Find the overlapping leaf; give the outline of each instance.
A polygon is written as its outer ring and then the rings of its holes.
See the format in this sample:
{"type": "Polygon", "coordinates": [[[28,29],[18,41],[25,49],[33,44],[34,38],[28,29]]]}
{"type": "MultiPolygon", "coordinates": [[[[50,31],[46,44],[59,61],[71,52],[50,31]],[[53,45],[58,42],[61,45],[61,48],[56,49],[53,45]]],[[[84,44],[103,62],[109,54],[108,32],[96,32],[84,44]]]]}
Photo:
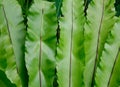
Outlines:
{"type": "Polygon", "coordinates": [[[16,87],[21,87],[21,85],[23,85],[23,87],[26,87],[27,85],[27,78],[25,66],[24,61],[24,47],[25,37],[25,33],[23,19],[21,9],[19,5],[16,0],[0,0],[0,69],[5,72],[7,76],[10,80],[11,82],[16,84],[18,86],[16,87]],[[19,72],[19,77],[18,75],[19,72]],[[20,80],[19,78],[20,75],[20,80]],[[18,74],[17,72],[18,70],[18,74]],[[21,82],[20,81],[21,78],[21,82]],[[22,82],[22,84],[20,83],[22,82]]]}
{"type": "Polygon", "coordinates": [[[86,66],[84,75],[84,79],[85,87],[89,87],[93,86],[94,82],[94,78],[97,64],[101,55],[104,45],[105,42],[108,35],[108,32],[113,29],[113,26],[115,22],[114,14],[115,16],[114,7],[114,0],[92,0],[88,8],[87,17],[87,23],[85,25],[85,56],[86,66]]]}
{"type": "Polygon", "coordinates": [[[29,78],[29,87],[53,87],[53,82],[55,74],[55,63],[56,45],[57,40],[56,38],[57,20],[56,15],[56,11],[55,6],[53,2],[49,2],[40,0],[35,0],[35,2],[30,9],[28,17],[28,25],[26,41],[26,65],[28,70],[29,78]]]}
{"type": "MultiPolygon", "coordinates": [[[[116,74],[116,76],[117,74],[119,79],[119,77],[118,73],[120,72],[115,72],[114,71],[114,67],[117,63],[118,64],[117,67],[119,64],[120,63],[116,61],[120,58],[119,57],[118,55],[119,55],[120,39],[119,34],[120,36],[120,23],[118,22],[117,22],[114,27],[114,28],[110,33],[108,36],[107,42],[105,44],[104,50],[100,59],[100,62],[98,67],[97,68],[96,74],[94,87],[110,87],[111,80],[113,80],[114,77],[114,79],[115,80],[114,76],[113,78],[112,76],[116,74]]],[[[113,87],[118,87],[120,85],[118,81],[118,84],[117,82],[112,86],[111,87],[115,86],[113,87]]],[[[118,70],[119,71],[119,68],[116,68],[115,70],[118,70]]],[[[111,86],[113,84],[112,82],[111,86]]]]}
{"type": "Polygon", "coordinates": [[[82,87],[83,85],[83,79],[84,61],[84,49],[83,40],[84,42],[83,33],[83,28],[85,20],[84,17],[84,6],[83,8],[84,2],[80,0],[63,0],[63,5],[62,10],[63,16],[64,17],[60,18],[60,37],[58,46],[57,51],[57,71],[58,81],[59,87],[82,87]]]}
{"type": "Polygon", "coordinates": [[[119,48],[119,52],[117,58],[118,59],[115,59],[114,63],[115,63],[112,70],[113,70],[111,73],[111,77],[109,81],[109,87],[114,87],[112,86],[116,87],[119,87],[120,85],[119,81],[120,83],[120,76],[119,78],[120,72],[120,68],[119,70],[120,62],[120,50],[119,48]]]}
{"type": "MultiPolygon", "coordinates": [[[[9,81],[11,80],[9,80],[4,72],[5,71],[1,71],[0,69],[0,86],[3,87],[15,87],[17,86],[9,81]]],[[[18,85],[18,87],[19,87],[19,86],[18,85]]]]}

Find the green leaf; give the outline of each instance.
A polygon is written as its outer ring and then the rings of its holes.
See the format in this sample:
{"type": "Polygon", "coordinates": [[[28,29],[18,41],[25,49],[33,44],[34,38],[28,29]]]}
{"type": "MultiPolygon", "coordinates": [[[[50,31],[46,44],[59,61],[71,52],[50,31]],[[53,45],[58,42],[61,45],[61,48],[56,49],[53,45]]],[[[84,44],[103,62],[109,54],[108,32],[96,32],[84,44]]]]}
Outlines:
{"type": "Polygon", "coordinates": [[[15,84],[12,84],[3,71],[0,70],[0,86],[3,87],[16,87],[15,84]]]}
{"type": "MultiPolygon", "coordinates": [[[[112,79],[111,78],[112,74],[115,75],[115,74],[118,75],[120,74],[116,74],[120,72],[114,73],[114,71],[114,67],[116,64],[116,62],[119,56],[117,55],[119,55],[120,39],[119,34],[120,36],[120,20],[119,22],[115,24],[114,29],[109,33],[107,41],[105,44],[104,51],[103,49],[102,55],[100,59],[99,65],[98,65],[96,73],[95,82],[95,87],[110,87],[110,86],[109,85],[112,79]]],[[[114,86],[117,85],[119,84],[120,86],[119,82],[118,84],[116,83],[117,84],[114,83],[116,85],[112,86],[111,87],[117,87],[119,86],[114,86]]],[[[117,70],[120,68],[116,68],[115,70],[117,70]]]]}
{"type": "Polygon", "coordinates": [[[120,48],[119,51],[117,58],[115,62],[115,66],[114,66],[112,74],[111,79],[109,83],[109,87],[119,87],[120,85],[120,76],[119,78],[120,72],[120,68],[119,70],[120,62],[120,48]]]}
{"type": "Polygon", "coordinates": [[[0,70],[4,71],[7,76],[11,81],[11,82],[16,84],[17,86],[18,84],[18,87],[20,86],[20,79],[18,75],[17,70],[15,58],[13,51],[12,44],[10,43],[10,39],[8,31],[8,26],[7,28],[6,21],[4,15],[4,9],[1,5],[0,10],[0,70]]]}
{"type": "Polygon", "coordinates": [[[20,83],[19,78],[17,75],[17,71],[18,71],[22,84],[23,87],[27,87],[27,77],[25,65],[24,56],[24,49],[25,37],[26,31],[25,33],[25,28],[23,20],[21,8],[20,7],[16,0],[0,0],[0,29],[1,33],[0,40],[1,40],[0,47],[1,45],[0,54],[0,62],[1,62],[0,64],[1,70],[5,71],[5,72],[7,76],[11,81],[12,82],[14,83],[15,82],[18,87],[21,87],[20,83]]]}
{"type": "Polygon", "coordinates": [[[55,6],[53,2],[51,2],[35,0],[35,2],[32,6],[29,11],[28,20],[28,29],[26,39],[26,64],[29,76],[29,87],[39,87],[37,86],[44,87],[53,87],[53,82],[55,73],[55,69],[56,63],[55,64],[56,58],[55,60],[56,48],[56,44],[57,40],[56,38],[57,20],[55,6]]]}
{"type": "Polygon", "coordinates": [[[63,17],[61,17],[59,22],[60,24],[60,37],[58,46],[57,51],[57,69],[58,83],[59,87],[82,87],[83,85],[83,80],[84,62],[85,62],[84,59],[84,40],[83,33],[84,35],[83,27],[85,22],[84,11],[84,1],[80,0],[63,0],[63,5],[62,9],[63,17]]]}
{"type": "Polygon", "coordinates": [[[114,6],[114,0],[92,0],[88,8],[87,17],[87,21],[85,25],[85,55],[86,55],[85,59],[86,65],[85,69],[84,78],[85,87],[89,87],[93,86],[94,82],[95,73],[97,64],[98,64],[100,56],[101,56],[102,51],[104,47],[105,42],[108,35],[108,32],[112,30],[116,19],[114,17],[115,13],[114,6]]]}

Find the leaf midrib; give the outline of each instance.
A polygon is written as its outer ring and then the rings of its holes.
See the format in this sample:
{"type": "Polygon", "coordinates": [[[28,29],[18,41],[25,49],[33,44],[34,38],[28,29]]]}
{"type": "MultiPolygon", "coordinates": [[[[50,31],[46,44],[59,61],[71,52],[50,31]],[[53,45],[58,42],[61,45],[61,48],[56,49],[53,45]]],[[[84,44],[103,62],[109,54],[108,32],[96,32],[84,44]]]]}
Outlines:
{"type": "Polygon", "coordinates": [[[43,24],[44,20],[43,22],[44,11],[42,7],[41,12],[41,21],[40,34],[40,43],[39,56],[39,77],[40,83],[40,87],[42,87],[42,80],[41,69],[42,57],[42,34],[43,24]]]}
{"type": "Polygon", "coordinates": [[[72,68],[72,47],[73,41],[72,43],[73,37],[73,0],[72,0],[71,7],[72,9],[71,10],[72,18],[71,16],[72,21],[71,34],[70,49],[70,59],[69,72],[69,87],[71,87],[71,83],[72,77],[71,78],[72,68]]]}

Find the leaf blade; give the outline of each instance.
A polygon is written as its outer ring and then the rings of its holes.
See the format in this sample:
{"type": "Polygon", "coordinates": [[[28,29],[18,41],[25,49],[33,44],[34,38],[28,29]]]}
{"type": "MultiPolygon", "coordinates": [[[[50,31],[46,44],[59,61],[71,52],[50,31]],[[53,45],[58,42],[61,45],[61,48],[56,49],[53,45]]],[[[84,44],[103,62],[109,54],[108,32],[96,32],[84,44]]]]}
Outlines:
{"type": "Polygon", "coordinates": [[[94,81],[96,69],[96,65],[97,66],[104,47],[105,42],[109,32],[110,31],[112,30],[116,20],[114,17],[115,13],[114,9],[113,11],[114,5],[114,0],[105,1],[105,0],[95,0],[91,1],[91,2],[88,8],[88,10],[87,21],[85,25],[85,56],[86,54],[85,59],[86,65],[84,75],[84,79],[85,87],[90,87],[94,85],[94,81]],[[89,71],[89,75],[88,73],[89,71]],[[112,21],[109,21],[110,20],[112,21]],[[90,67],[92,68],[89,68],[90,67]]]}
{"type": "MultiPolygon", "coordinates": [[[[10,62],[14,64],[14,67],[13,66],[14,70],[13,71],[15,72],[16,69],[16,75],[17,73],[17,69],[23,86],[26,87],[27,83],[26,81],[27,81],[26,73],[27,73],[25,68],[24,59],[24,50],[25,34],[25,28],[23,20],[22,12],[20,7],[16,0],[1,0],[1,2],[0,3],[2,7],[3,5],[3,12],[1,13],[4,13],[4,17],[2,18],[6,18],[3,20],[5,20],[7,28],[9,39],[8,44],[10,40],[11,41],[8,47],[11,46],[9,49],[12,52],[10,49],[14,50],[13,51],[13,53],[10,53],[10,54],[7,52],[6,51],[7,55],[13,56],[12,57],[13,59],[11,60],[15,62],[10,62]],[[18,67],[15,68],[15,66],[16,66],[18,67]],[[14,58],[15,56],[15,60],[14,58]],[[16,61],[16,65],[15,63],[16,61]],[[14,14],[15,13],[17,14],[14,14]]],[[[6,73],[9,74],[9,75],[10,77],[10,73],[9,72],[11,71],[12,72],[11,70],[8,72],[6,73]]],[[[5,50],[9,48],[5,47],[7,48],[4,48],[5,50]]],[[[9,57],[10,56],[6,56],[6,58],[8,57],[10,59],[9,57]]],[[[16,85],[20,86],[19,84],[16,85]]],[[[7,45],[7,43],[4,44],[7,45]]],[[[10,67],[12,67],[11,65],[10,67]]],[[[13,76],[12,74],[11,76],[13,76]]]]}
{"type": "Polygon", "coordinates": [[[54,4],[53,2],[43,1],[35,1],[34,5],[32,5],[32,6],[29,13],[28,18],[28,30],[26,40],[26,63],[28,71],[29,77],[29,87],[37,87],[39,85],[41,87],[53,87],[53,83],[55,72],[55,62],[56,44],[57,40],[56,37],[57,21],[54,4]],[[34,56],[33,54],[34,52],[34,56]],[[34,68],[34,72],[33,70],[34,68]]]}
{"type": "Polygon", "coordinates": [[[84,2],[80,0],[64,0],[62,4],[63,7],[62,8],[63,17],[61,17],[59,22],[60,26],[60,37],[57,50],[57,69],[58,83],[59,87],[76,87],[83,86],[83,79],[84,61],[84,47],[83,43],[84,39],[83,36],[84,32],[83,28],[85,20],[84,15],[84,2]],[[79,5],[75,5],[78,4],[79,2],[79,5]],[[76,80],[77,78],[77,82],[76,80]]]}

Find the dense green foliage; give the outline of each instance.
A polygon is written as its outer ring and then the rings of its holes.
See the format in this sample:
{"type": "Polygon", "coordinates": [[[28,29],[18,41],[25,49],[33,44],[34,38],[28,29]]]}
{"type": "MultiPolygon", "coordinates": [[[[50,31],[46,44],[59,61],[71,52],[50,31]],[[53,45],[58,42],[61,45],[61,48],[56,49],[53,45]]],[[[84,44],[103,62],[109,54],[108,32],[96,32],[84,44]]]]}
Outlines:
{"type": "Polygon", "coordinates": [[[0,0],[0,87],[119,87],[120,85],[120,68],[119,70],[120,62],[120,17],[119,19],[120,13],[120,0],[0,0]]]}

